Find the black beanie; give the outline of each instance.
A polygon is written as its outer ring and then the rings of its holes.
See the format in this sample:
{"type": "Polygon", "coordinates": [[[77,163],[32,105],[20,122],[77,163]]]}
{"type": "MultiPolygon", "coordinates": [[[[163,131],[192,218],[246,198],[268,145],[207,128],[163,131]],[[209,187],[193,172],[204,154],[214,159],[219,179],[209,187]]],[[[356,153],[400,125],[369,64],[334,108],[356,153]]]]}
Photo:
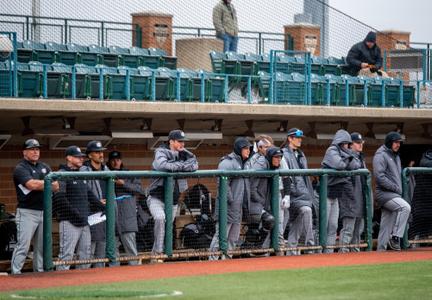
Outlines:
{"type": "Polygon", "coordinates": [[[272,164],[272,158],[275,156],[283,156],[283,154],[279,147],[270,147],[269,149],[268,147],[266,154],[266,158],[269,163],[271,169],[275,168],[274,167],[272,164]]]}
{"type": "Polygon", "coordinates": [[[370,31],[367,35],[365,39],[365,42],[369,42],[376,43],[376,33],[372,31],[370,31]]]}
{"type": "Polygon", "coordinates": [[[234,153],[240,156],[241,156],[241,152],[242,148],[251,147],[251,145],[247,138],[243,137],[239,137],[235,140],[234,144],[234,148],[233,146],[234,153]]]}
{"type": "Polygon", "coordinates": [[[393,142],[397,141],[401,141],[403,140],[401,134],[397,132],[391,131],[393,132],[390,132],[386,135],[384,143],[387,148],[391,149],[392,147],[393,142]]]}

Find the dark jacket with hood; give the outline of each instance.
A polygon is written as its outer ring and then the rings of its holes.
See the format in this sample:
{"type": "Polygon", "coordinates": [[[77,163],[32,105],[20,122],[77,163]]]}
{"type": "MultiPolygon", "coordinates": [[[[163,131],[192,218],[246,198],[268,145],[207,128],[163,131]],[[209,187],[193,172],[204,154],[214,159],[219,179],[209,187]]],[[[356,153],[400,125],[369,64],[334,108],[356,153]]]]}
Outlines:
{"type": "Polygon", "coordinates": [[[361,63],[367,63],[371,65],[375,65],[376,69],[381,69],[383,62],[380,49],[376,43],[376,33],[370,31],[364,40],[352,46],[348,53],[346,60],[348,65],[348,70],[349,74],[356,77],[361,69],[361,63]],[[375,43],[373,47],[369,48],[366,44],[367,41],[375,43]]]}
{"type": "MultiPolygon", "coordinates": [[[[432,217],[431,219],[432,211],[432,174],[419,174],[415,176],[416,185],[412,201],[412,214],[413,218],[412,225],[410,230],[413,234],[411,235],[418,235],[423,238],[432,234],[432,217]]],[[[419,167],[432,168],[432,150],[427,150],[423,155],[419,165],[419,167]]]]}
{"type": "MultiPolygon", "coordinates": [[[[272,177],[252,177],[250,181],[251,199],[249,207],[249,213],[252,215],[261,215],[264,210],[270,213],[271,211],[271,189],[272,177]]],[[[272,159],[280,149],[276,147],[270,147],[267,151],[266,156],[260,155],[250,164],[249,168],[259,171],[260,170],[273,170],[277,168],[272,165],[272,159]]],[[[282,192],[282,196],[289,195],[290,191],[290,182],[288,177],[284,177],[282,180],[283,187],[282,192]]]]}
{"type": "MultiPolygon", "coordinates": [[[[347,170],[352,170],[350,164],[354,158],[352,150],[343,148],[341,144],[352,143],[351,135],[345,130],[341,129],[336,132],[332,143],[326,152],[322,162],[322,167],[325,169],[331,169],[340,171],[347,170]]],[[[344,197],[353,198],[353,185],[351,177],[329,176],[328,183],[328,197],[333,199],[340,198],[344,195],[344,197]]]]}
{"type": "MultiPolygon", "coordinates": [[[[382,207],[386,202],[398,197],[402,198],[401,165],[401,161],[398,153],[396,153],[391,149],[393,140],[389,133],[385,140],[385,144],[380,147],[376,152],[373,159],[373,171],[376,182],[376,195],[377,203],[382,207]]],[[[397,133],[394,133],[394,137],[396,138],[397,133]]]]}
{"type": "MultiPolygon", "coordinates": [[[[353,184],[352,195],[350,195],[351,191],[351,188],[346,189],[346,191],[339,200],[340,218],[348,217],[355,218],[353,217],[359,218],[364,217],[364,196],[363,187],[365,183],[364,177],[360,175],[356,175],[351,177],[352,183],[353,184]],[[352,196],[352,198],[349,197],[352,196]]],[[[366,168],[365,161],[362,153],[354,152],[353,150],[352,154],[354,158],[350,163],[347,169],[352,170],[356,170],[366,168]]]]}
{"type": "MultiPolygon", "coordinates": [[[[72,180],[65,180],[59,181],[59,192],[54,193],[53,200],[56,214],[59,221],[68,221],[75,226],[80,227],[88,225],[88,217],[91,211],[104,211],[104,206],[87,187],[87,180],[70,179],[72,180]]],[[[78,172],[78,169],[72,169],[65,165],[60,165],[59,170],[61,172],[78,172]]]]}

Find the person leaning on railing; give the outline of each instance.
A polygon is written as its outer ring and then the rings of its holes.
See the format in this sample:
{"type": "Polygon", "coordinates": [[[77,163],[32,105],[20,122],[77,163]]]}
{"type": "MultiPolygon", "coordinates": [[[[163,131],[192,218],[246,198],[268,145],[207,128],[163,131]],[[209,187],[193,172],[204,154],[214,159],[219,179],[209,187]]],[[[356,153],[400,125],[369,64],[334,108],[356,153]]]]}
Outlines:
{"type": "MultiPolygon", "coordinates": [[[[35,139],[27,139],[23,146],[23,159],[18,163],[13,172],[13,179],[16,191],[18,203],[15,221],[17,226],[17,242],[13,254],[11,262],[11,274],[20,274],[29,250],[31,243],[33,239],[33,270],[36,272],[43,272],[43,202],[44,178],[52,170],[49,166],[43,162],[39,161],[41,144],[35,139]]],[[[58,191],[59,185],[55,180],[52,184],[52,191],[58,191]]]]}
{"type": "MultiPolygon", "coordinates": [[[[243,203],[248,203],[250,198],[249,179],[245,177],[231,177],[228,179],[227,202],[227,232],[228,250],[233,250],[235,248],[240,236],[240,229],[242,218],[242,209],[243,203]]],[[[246,163],[249,158],[251,145],[246,137],[239,137],[234,141],[233,152],[222,157],[217,170],[244,170],[246,167],[246,163]]],[[[219,223],[217,223],[215,235],[213,237],[210,247],[210,251],[214,252],[219,250],[219,223]]],[[[220,195],[217,196],[215,211],[215,219],[218,220],[219,200],[220,195]]],[[[208,260],[216,260],[220,257],[216,255],[211,255],[208,260]]]]}
{"type": "MultiPolygon", "coordinates": [[[[140,178],[117,178],[115,181],[115,189],[117,208],[116,228],[117,230],[118,236],[116,236],[116,256],[119,256],[119,252],[120,240],[127,256],[137,256],[138,252],[136,242],[136,232],[138,232],[137,211],[137,196],[145,194],[142,188],[140,178]]],[[[123,164],[121,151],[111,151],[109,154],[108,164],[107,165],[110,170],[115,171],[128,171],[123,164]]],[[[140,261],[136,260],[132,260],[127,263],[130,265],[136,265],[140,264],[140,261]]]]}
{"type": "MultiPolygon", "coordinates": [[[[290,207],[289,232],[287,246],[293,248],[297,247],[301,236],[304,236],[306,246],[314,246],[314,234],[312,220],[313,212],[312,212],[314,197],[314,193],[311,180],[309,176],[290,176],[291,184],[288,205],[283,201],[281,205],[285,207],[290,207]]],[[[301,149],[303,137],[305,137],[303,131],[297,128],[290,128],[287,133],[287,140],[281,147],[287,164],[289,169],[308,169],[307,159],[304,153],[301,149]]],[[[287,251],[287,255],[297,255],[301,253],[297,251],[287,251]]]]}
{"type": "MultiPolygon", "coordinates": [[[[79,260],[87,260],[91,258],[91,235],[88,217],[92,210],[99,211],[104,211],[105,207],[87,187],[87,181],[82,179],[75,179],[71,180],[65,180],[61,181],[59,191],[53,195],[54,210],[59,221],[59,235],[60,239],[59,256],[59,261],[65,261],[72,260],[76,249],[77,249],[77,255],[79,260]]],[[[86,156],[77,146],[70,146],[65,150],[66,164],[60,165],[59,172],[78,172],[81,167],[86,156]]],[[[71,265],[58,265],[56,270],[69,270],[71,265]]],[[[76,268],[81,269],[89,268],[91,265],[77,265],[76,268]]]]}
{"type": "Polygon", "coordinates": [[[404,235],[405,230],[411,210],[411,206],[408,203],[402,196],[401,159],[400,161],[399,151],[403,140],[401,134],[397,132],[389,132],[385,138],[384,144],[376,152],[373,159],[373,171],[376,182],[376,197],[378,204],[381,208],[381,217],[377,251],[386,251],[388,246],[391,250],[400,251],[401,249],[400,240],[404,235]]]}
{"type": "MultiPolygon", "coordinates": [[[[86,149],[86,153],[89,159],[83,165],[80,169],[80,171],[90,172],[97,171],[109,171],[108,167],[104,163],[104,152],[106,148],[102,146],[101,142],[96,140],[88,142],[86,149]]],[[[91,246],[93,258],[105,258],[106,238],[106,222],[104,221],[90,226],[91,232],[91,246]]],[[[106,181],[102,179],[94,179],[90,180],[87,180],[87,186],[100,201],[104,204],[106,203],[106,181]]],[[[93,265],[96,267],[104,267],[105,263],[100,262],[93,265]]],[[[110,263],[110,265],[114,265],[117,263],[110,263]]]]}
{"type": "MultiPolygon", "coordinates": [[[[340,242],[341,246],[352,244],[359,244],[364,226],[364,200],[363,188],[366,182],[364,176],[357,175],[351,177],[353,188],[353,193],[352,198],[348,197],[342,197],[339,201],[340,212],[339,216],[342,221],[342,228],[340,232],[340,242]]],[[[354,170],[366,168],[366,165],[363,152],[364,139],[360,133],[355,132],[351,134],[352,143],[350,147],[353,158],[349,164],[347,170],[354,170]]],[[[345,253],[350,252],[350,248],[346,247],[341,247],[339,252],[345,253]]],[[[361,248],[351,248],[351,252],[359,252],[361,248]]]]}
{"type": "MultiPolygon", "coordinates": [[[[339,203],[344,203],[347,201],[353,201],[354,195],[353,185],[351,177],[345,177],[329,176],[328,183],[327,210],[327,220],[328,224],[327,229],[327,245],[335,247],[340,207],[339,203]]],[[[352,142],[351,135],[345,130],[341,129],[337,131],[331,144],[326,151],[325,155],[322,162],[322,167],[325,169],[331,169],[339,171],[343,171],[350,170],[350,164],[354,158],[354,156],[349,146],[352,142]]],[[[324,249],[324,253],[333,253],[335,249],[328,248],[324,249]]]]}
{"type": "MultiPolygon", "coordinates": [[[[152,252],[153,256],[163,254],[164,247],[165,225],[165,221],[173,222],[175,218],[175,212],[177,211],[179,195],[188,189],[187,180],[183,178],[174,179],[173,196],[173,207],[172,220],[166,220],[164,197],[164,177],[153,178],[149,188],[149,196],[147,200],[147,204],[154,221],[154,242],[152,252]]],[[[153,171],[170,172],[192,172],[198,170],[198,162],[196,156],[185,148],[185,142],[187,139],[183,131],[179,130],[172,130],[168,136],[168,144],[163,144],[155,150],[154,159],[152,166],[153,171]]],[[[154,262],[162,262],[159,258],[151,261],[154,262]]]]}

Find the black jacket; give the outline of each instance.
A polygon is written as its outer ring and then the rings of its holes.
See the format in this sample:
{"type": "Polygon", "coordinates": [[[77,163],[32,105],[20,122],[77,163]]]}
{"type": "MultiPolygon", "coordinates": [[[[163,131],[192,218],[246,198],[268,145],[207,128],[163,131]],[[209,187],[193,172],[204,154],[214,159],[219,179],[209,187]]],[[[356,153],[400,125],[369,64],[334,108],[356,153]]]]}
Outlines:
{"type": "MultiPolygon", "coordinates": [[[[72,179],[70,180],[65,180],[59,181],[60,188],[58,192],[54,194],[54,205],[58,220],[61,221],[68,221],[77,226],[84,226],[88,225],[88,216],[91,211],[97,211],[104,210],[104,206],[88,188],[86,180],[80,180],[72,179]]],[[[74,170],[65,165],[61,165],[58,171],[69,172],[79,172],[79,170],[74,170]]]]}
{"type": "Polygon", "coordinates": [[[373,65],[375,65],[378,70],[382,67],[382,60],[381,51],[379,47],[375,44],[372,48],[368,48],[365,41],[362,41],[352,46],[348,53],[346,60],[348,65],[348,73],[353,76],[357,76],[361,68],[361,63],[367,63],[373,65]]]}

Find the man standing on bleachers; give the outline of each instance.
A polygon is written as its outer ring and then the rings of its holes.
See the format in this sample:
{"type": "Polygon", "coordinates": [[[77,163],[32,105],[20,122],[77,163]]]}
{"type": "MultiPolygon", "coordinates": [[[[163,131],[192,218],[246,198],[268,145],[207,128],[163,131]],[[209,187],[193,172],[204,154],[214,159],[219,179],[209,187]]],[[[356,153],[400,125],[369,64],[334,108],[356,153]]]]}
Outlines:
{"type": "Polygon", "coordinates": [[[230,0],[222,0],[213,8],[213,22],[216,32],[216,37],[224,41],[224,52],[230,51],[237,52],[238,40],[238,24],[236,11],[230,0]]]}
{"type": "MultiPolygon", "coordinates": [[[[11,262],[11,274],[20,274],[29,250],[31,243],[33,239],[33,271],[38,272],[43,272],[43,202],[44,178],[51,170],[47,164],[39,161],[41,144],[35,139],[27,139],[23,146],[23,158],[17,165],[13,173],[13,178],[18,201],[16,216],[15,220],[17,227],[17,242],[13,254],[11,262]]],[[[58,181],[52,182],[52,189],[55,193],[59,188],[58,181]]]]}

